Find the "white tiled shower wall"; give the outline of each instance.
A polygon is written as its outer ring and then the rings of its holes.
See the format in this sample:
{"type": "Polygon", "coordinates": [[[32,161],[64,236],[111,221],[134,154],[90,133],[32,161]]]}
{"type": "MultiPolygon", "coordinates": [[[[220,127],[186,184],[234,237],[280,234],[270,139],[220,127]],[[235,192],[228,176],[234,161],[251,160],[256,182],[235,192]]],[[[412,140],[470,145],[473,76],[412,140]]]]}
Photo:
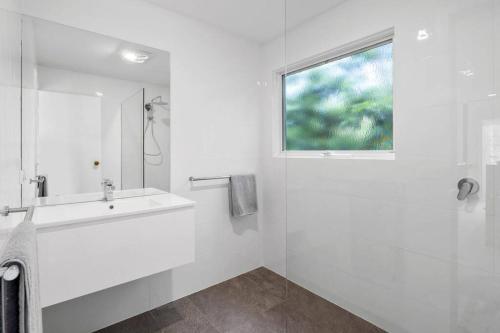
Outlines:
{"type": "MultiPolygon", "coordinates": [[[[395,160],[328,159],[318,158],[277,158],[274,151],[277,115],[274,91],[269,88],[264,100],[263,127],[264,203],[264,258],[266,265],[287,274],[288,278],[392,332],[494,332],[500,326],[500,248],[499,217],[496,213],[499,167],[487,161],[483,152],[485,129],[494,130],[500,119],[497,94],[500,71],[500,0],[383,1],[351,0],[288,32],[286,59],[290,64],[388,29],[394,28],[394,118],[395,160]],[[457,181],[466,176],[476,178],[483,188],[478,199],[465,203],[457,201],[457,181]],[[419,30],[425,30],[431,38],[417,40],[419,30]]],[[[272,71],[281,67],[283,40],[277,40],[264,47],[266,80],[273,83],[272,71]]]]}

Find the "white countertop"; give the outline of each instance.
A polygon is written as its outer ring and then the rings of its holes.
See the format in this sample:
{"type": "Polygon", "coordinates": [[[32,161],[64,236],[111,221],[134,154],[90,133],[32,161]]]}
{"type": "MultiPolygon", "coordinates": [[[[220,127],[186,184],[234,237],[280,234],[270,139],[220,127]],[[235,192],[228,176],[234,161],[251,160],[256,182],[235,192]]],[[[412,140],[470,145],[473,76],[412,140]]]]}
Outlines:
{"type": "Polygon", "coordinates": [[[138,196],[134,197],[120,198],[107,202],[102,200],[98,201],[44,206],[36,207],[32,220],[37,229],[53,227],[92,221],[96,221],[140,214],[144,214],[195,206],[195,202],[176,195],[171,193],[160,191],[160,194],[138,196]]]}

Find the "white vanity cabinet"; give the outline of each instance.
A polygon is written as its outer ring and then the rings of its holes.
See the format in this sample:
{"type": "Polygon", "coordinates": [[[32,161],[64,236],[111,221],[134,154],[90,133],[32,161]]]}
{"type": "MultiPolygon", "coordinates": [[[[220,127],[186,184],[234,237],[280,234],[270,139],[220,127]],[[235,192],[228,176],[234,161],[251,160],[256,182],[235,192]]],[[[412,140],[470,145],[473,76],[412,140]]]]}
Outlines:
{"type": "Polygon", "coordinates": [[[158,195],[119,199],[109,202],[103,201],[42,207],[36,208],[33,220],[37,228],[40,288],[42,307],[49,306],[193,262],[195,258],[195,243],[194,202],[169,193],[158,195]]]}

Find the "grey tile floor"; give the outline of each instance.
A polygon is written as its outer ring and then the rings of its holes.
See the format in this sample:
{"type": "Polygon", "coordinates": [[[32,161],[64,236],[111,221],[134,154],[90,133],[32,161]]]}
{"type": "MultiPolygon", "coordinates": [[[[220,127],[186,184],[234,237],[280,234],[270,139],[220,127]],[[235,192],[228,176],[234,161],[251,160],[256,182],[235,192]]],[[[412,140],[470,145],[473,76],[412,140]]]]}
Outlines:
{"type": "Polygon", "coordinates": [[[259,268],[252,271],[155,309],[98,331],[98,333],[171,333],[197,332],[212,333],[235,332],[247,333],[252,332],[266,333],[333,332],[351,333],[384,332],[383,330],[291,282],[265,268],[259,268]]]}

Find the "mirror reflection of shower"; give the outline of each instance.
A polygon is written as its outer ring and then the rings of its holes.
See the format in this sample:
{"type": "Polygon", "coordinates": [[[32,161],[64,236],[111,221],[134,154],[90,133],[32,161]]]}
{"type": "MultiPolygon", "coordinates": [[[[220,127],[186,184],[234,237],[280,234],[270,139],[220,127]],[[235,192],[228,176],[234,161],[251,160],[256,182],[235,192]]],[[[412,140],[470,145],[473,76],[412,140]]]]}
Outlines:
{"type": "Polygon", "coordinates": [[[145,104],[146,116],[147,120],[146,125],[144,131],[144,141],[149,136],[154,144],[154,150],[150,151],[144,150],[144,158],[145,162],[154,165],[162,165],[164,158],[163,153],[154,131],[156,121],[155,118],[155,113],[162,110],[164,111],[168,111],[167,107],[168,103],[162,100],[162,96],[158,96],[154,98],[149,102],[145,104]],[[158,159],[153,162],[154,157],[158,159]],[[148,161],[148,156],[150,158],[148,161]]]}

